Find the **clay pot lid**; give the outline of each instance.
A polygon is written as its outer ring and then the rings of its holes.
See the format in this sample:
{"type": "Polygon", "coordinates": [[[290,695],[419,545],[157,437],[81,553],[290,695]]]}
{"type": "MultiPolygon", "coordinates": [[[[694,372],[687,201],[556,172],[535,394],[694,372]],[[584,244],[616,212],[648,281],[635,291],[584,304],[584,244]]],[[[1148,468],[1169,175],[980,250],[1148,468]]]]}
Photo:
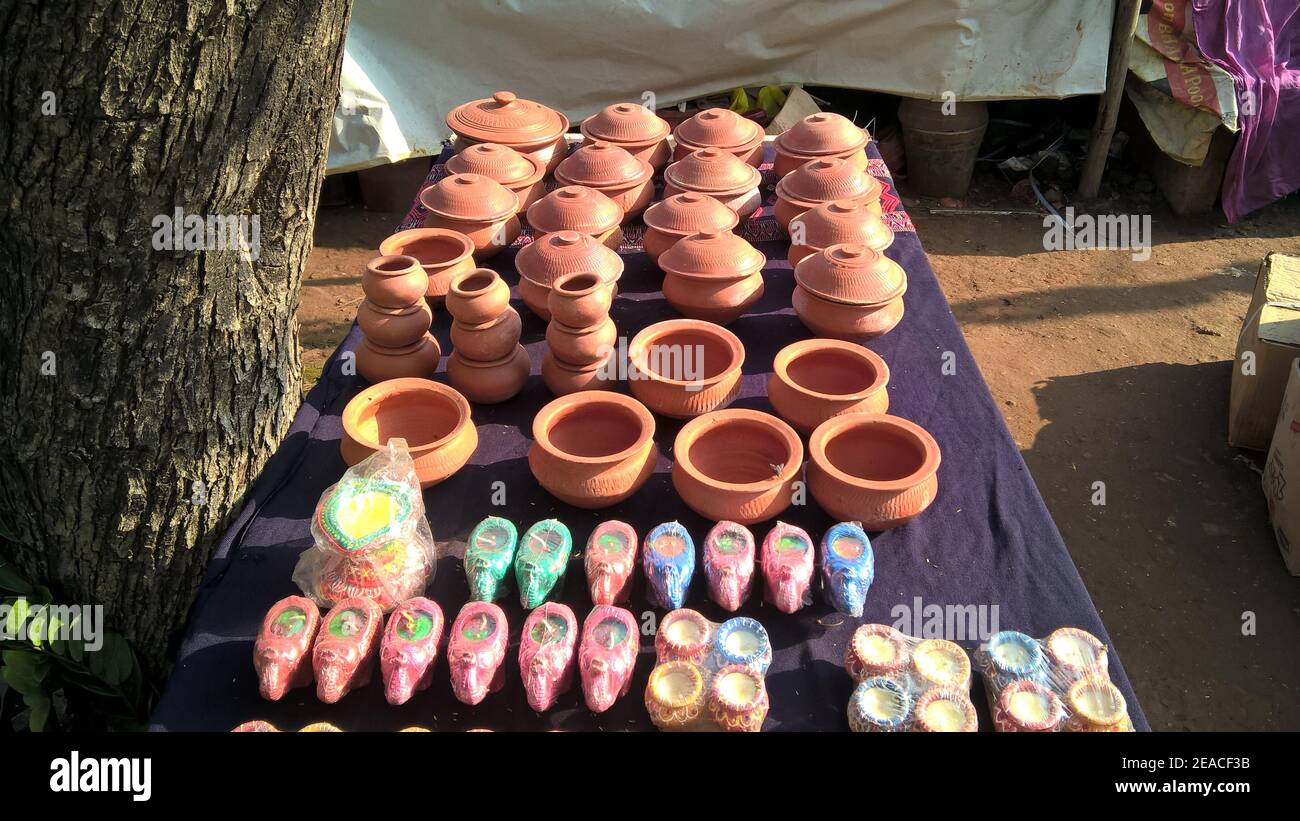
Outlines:
{"type": "Polygon", "coordinates": [[[643,221],[648,226],[664,232],[682,236],[687,236],[704,231],[729,231],[737,226],[739,218],[735,212],[708,194],[690,191],[667,198],[650,206],[643,215],[643,221]]]}
{"type": "Polygon", "coordinates": [[[555,179],[564,185],[580,185],[599,188],[630,186],[646,181],[653,175],[653,168],[647,163],[638,159],[621,146],[605,141],[599,141],[579,148],[559,163],[555,171],[555,179]]]}
{"type": "Polygon", "coordinates": [[[762,178],[758,169],[739,159],[735,154],[720,148],[705,148],[693,152],[683,159],[671,164],[665,169],[664,178],[666,182],[684,190],[719,194],[726,192],[741,192],[758,186],[762,178]]]}
{"type": "Polygon", "coordinates": [[[932,435],[922,427],[904,418],[882,413],[851,413],[832,417],[817,427],[809,437],[808,459],[838,481],[848,485],[882,491],[897,491],[909,489],[934,474],[941,463],[940,447],[932,435]],[[879,453],[873,464],[878,475],[868,476],[846,470],[844,465],[833,462],[827,452],[828,446],[840,436],[851,436],[856,447],[840,446],[846,451],[879,453]]]}
{"type": "Polygon", "coordinates": [[[870,208],[866,200],[838,200],[826,203],[822,203],[792,220],[791,225],[799,224],[803,226],[802,245],[823,249],[835,244],[850,243],[860,243],[879,250],[887,248],[893,241],[893,233],[881,217],[870,208]]]}
{"type": "Polygon", "coordinates": [[[677,126],[674,135],[678,143],[698,148],[715,147],[726,149],[738,149],[763,141],[763,129],[756,122],[725,108],[711,108],[700,112],[677,126]]]}
{"type": "Polygon", "coordinates": [[[420,201],[430,213],[455,220],[482,221],[493,221],[506,218],[517,212],[519,204],[518,195],[491,178],[480,174],[454,174],[421,191],[420,201]]]}
{"type": "Polygon", "coordinates": [[[879,252],[861,244],[839,244],[830,247],[801,261],[796,267],[794,274],[796,282],[808,292],[829,301],[855,305],[874,305],[886,303],[899,297],[906,291],[907,277],[902,267],[879,252]]]}
{"type": "Polygon", "coordinates": [[[634,103],[618,103],[606,107],[599,112],[583,120],[579,128],[585,137],[592,140],[605,140],[624,145],[648,145],[664,139],[672,132],[667,122],[645,107],[634,103]]]}
{"type": "Polygon", "coordinates": [[[446,167],[453,174],[476,174],[488,177],[507,187],[519,187],[535,183],[544,177],[547,163],[530,154],[523,154],[508,146],[492,143],[478,143],[467,147],[447,160],[446,167]]]}
{"type": "Polygon", "coordinates": [[[490,98],[475,100],[458,106],[448,113],[446,120],[448,126],[459,135],[475,141],[505,144],[512,146],[530,145],[539,146],[556,140],[568,130],[569,124],[567,117],[537,102],[519,98],[511,91],[498,91],[490,98]]]}
{"type": "Polygon", "coordinates": [[[566,274],[576,272],[588,272],[597,274],[606,282],[617,280],[623,272],[623,260],[618,254],[589,235],[572,231],[560,231],[547,234],[521,249],[515,258],[515,266],[520,276],[540,285],[550,287],[557,279],[566,274]]]}
{"type": "Polygon", "coordinates": [[[566,462],[585,464],[617,464],[641,452],[652,439],[655,431],[654,417],[646,406],[631,396],[604,390],[587,390],[568,394],[551,401],[535,414],[532,425],[533,438],[537,446],[549,454],[566,462]],[[558,443],[551,436],[566,419],[570,425],[584,420],[597,423],[583,426],[590,433],[581,443],[583,452],[577,452],[567,441],[558,443]],[[618,431],[615,425],[622,426],[626,430],[618,431]]]}
{"type": "Polygon", "coordinates": [[[624,216],[624,210],[617,202],[596,189],[576,185],[558,188],[532,204],[527,210],[528,224],[540,232],[547,233],[569,230],[598,236],[620,224],[624,216]]]}
{"type": "Polygon", "coordinates": [[[729,230],[721,231],[706,231],[688,236],[680,240],[660,256],[657,264],[665,273],[692,278],[704,278],[745,276],[760,270],[766,262],[766,257],[746,240],[729,230]]]}
{"type": "MultiPolygon", "coordinates": [[[[382,449],[387,441],[379,441],[379,417],[386,417],[388,436],[403,436],[413,454],[429,452],[446,445],[471,423],[471,409],[469,403],[459,391],[445,384],[422,378],[404,377],[384,381],[365,389],[348,402],[341,415],[343,430],[357,443],[373,449],[382,449]]],[[[409,347],[414,350],[427,341],[423,338],[409,347]]]]}
{"type": "Polygon", "coordinates": [[[830,112],[819,112],[804,117],[789,129],[777,136],[775,141],[778,147],[787,152],[807,156],[841,154],[864,148],[869,140],[869,134],[841,115],[830,112]]]}
{"type": "Polygon", "coordinates": [[[777,194],[787,200],[813,204],[844,199],[860,199],[869,200],[878,198],[883,190],[881,184],[870,175],[858,169],[842,158],[829,158],[810,161],[783,177],[777,185],[777,194]]]}

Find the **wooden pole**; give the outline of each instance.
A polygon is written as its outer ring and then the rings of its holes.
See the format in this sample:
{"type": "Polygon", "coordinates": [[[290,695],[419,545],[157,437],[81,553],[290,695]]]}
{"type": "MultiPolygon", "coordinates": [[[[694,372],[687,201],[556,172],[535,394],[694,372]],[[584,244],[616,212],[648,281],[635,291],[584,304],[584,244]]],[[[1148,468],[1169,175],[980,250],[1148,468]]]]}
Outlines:
{"type": "Polygon", "coordinates": [[[1117,119],[1125,83],[1131,45],[1138,23],[1141,0],[1119,0],[1113,24],[1109,53],[1106,87],[1100,102],[1077,192],[1081,198],[1095,197],[1098,193],[1117,119]]]}

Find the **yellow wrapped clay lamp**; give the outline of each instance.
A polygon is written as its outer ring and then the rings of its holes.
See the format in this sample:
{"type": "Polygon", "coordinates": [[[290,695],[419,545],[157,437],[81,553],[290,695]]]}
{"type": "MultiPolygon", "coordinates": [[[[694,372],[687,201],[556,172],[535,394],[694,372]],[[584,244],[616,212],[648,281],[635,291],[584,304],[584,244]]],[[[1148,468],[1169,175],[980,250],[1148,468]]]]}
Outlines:
{"type": "Polygon", "coordinates": [[[665,198],[688,192],[708,195],[736,213],[739,218],[748,217],[760,207],[762,200],[760,191],[761,175],[757,168],[747,164],[722,149],[710,148],[694,152],[668,166],[664,173],[665,184],[664,193],[665,198]]]}
{"type": "Polygon", "coordinates": [[[555,180],[563,186],[581,186],[597,190],[614,200],[624,211],[624,223],[640,215],[652,201],[654,195],[653,170],[649,164],[635,157],[622,148],[612,143],[597,141],[578,149],[560,163],[555,172],[555,180]]]}
{"type": "Polygon", "coordinates": [[[491,143],[481,143],[467,147],[450,158],[445,165],[450,174],[477,174],[491,178],[517,195],[519,201],[517,213],[522,213],[546,193],[543,181],[546,171],[545,163],[534,155],[522,154],[507,146],[491,143]]]}
{"type": "Polygon", "coordinates": [[[663,731],[685,731],[699,729],[706,718],[708,698],[705,673],[699,665],[691,661],[677,660],[660,664],[653,669],[648,682],[645,697],[646,708],[653,723],[663,731]]]}
{"type": "Polygon", "coordinates": [[[934,687],[922,693],[916,702],[914,710],[915,729],[922,732],[976,732],[978,728],[978,718],[975,708],[966,692],[957,688],[945,687],[934,687]]]}
{"type": "Polygon", "coordinates": [[[1088,675],[1107,675],[1108,659],[1107,648],[1095,635],[1078,628],[1064,627],[1056,630],[1048,636],[1045,642],[1049,658],[1064,677],[1071,681],[1088,675]]]}
{"type": "Polygon", "coordinates": [[[607,248],[618,252],[624,238],[621,226],[624,216],[622,207],[600,191],[582,186],[563,186],[552,191],[530,206],[526,213],[528,223],[534,233],[534,241],[540,240],[549,234],[564,231],[573,231],[591,236],[607,248]]]}
{"type": "Polygon", "coordinates": [[[777,201],[772,212],[782,230],[788,233],[793,219],[823,203],[846,200],[863,202],[880,214],[881,205],[879,201],[883,188],[875,178],[842,159],[820,159],[805,164],[780,180],[776,187],[777,201]]]}
{"type": "Polygon", "coordinates": [[[519,277],[518,291],[525,304],[538,316],[549,322],[552,318],[549,306],[549,296],[555,281],[566,275],[576,273],[594,273],[607,284],[612,298],[616,293],[616,283],[623,273],[624,263],[619,255],[589,235],[573,231],[562,231],[548,234],[519,250],[514,261],[519,277]]]}
{"type": "Polygon", "coordinates": [[[856,629],[846,650],[845,669],[856,682],[875,676],[896,676],[909,667],[911,660],[910,644],[907,637],[892,626],[881,624],[863,624],[856,629]]]}
{"type": "Polygon", "coordinates": [[[419,199],[426,211],[425,227],[456,231],[467,237],[474,245],[473,257],[477,261],[483,261],[495,255],[515,241],[522,229],[518,216],[519,198],[515,193],[489,177],[477,174],[454,174],[420,191],[419,199]]]}
{"type": "Polygon", "coordinates": [[[1071,714],[1067,721],[1065,729],[1069,731],[1100,732],[1132,732],[1134,728],[1128,714],[1125,699],[1116,686],[1107,678],[1100,676],[1089,676],[1075,681],[1068,691],[1067,701],[1071,714]]]}
{"type": "Polygon", "coordinates": [[[970,659],[966,652],[954,642],[942,639],[927,639],[918,643],[912,650],[912,667],[915,673],[931,685],[956,688],[963,691],[970,691],[971,666],[970,659]]]}
{"type": "Polygon", "coordinates": [[[869,203],[858,200],[838,200],[818,205],[793,219],[790,225],[791,245],[787,258],[792,268],[805,258],[818,253],[834,245],[845,244],[863,245],[882,254],[893,243],[894,235],[881,215],[878,202],[869,203]]]}
{"type": "Polygon", "coordinates": [[[741,160],[756,168],[762,163],[763,155],[764,130],[758,123],[726,108],[709,108],[678,124],[673,133],[676,143],[673,157],[674,161],[681,160],[694,151],[709,148],[718,148],[733,154],[741,160]]]}
{"type": "Polygon", "coordinates": [[[869,133],[841,115],[830,112],[819,112],[806,116],[775,138],[774,143],[775,153],[774,172],[780,179],[806,163],[820,159],[842,158],[861,171],[867,168],[867,157],[865,149],[870,140],[869,133]]]}
{"type": "Polygon", "coordinates": [[[580,130],[584,137],[583,146],[599,141],[603,141],[618,145],[636,158],[648,164],[656,171],[661,170],[669,161],[672,152],[668,139],[672,130],[667,122],[658,116],[650,109],[634,103],[619,103],[608,106],[581,122],[580,130]]]}
{"type": "Polygon", "coordinates": [[[248,732],[280,732],[279,729],[269,722],[262,720],[252,720],[241,724],[231,730],[231,732],[241,733],[248,732]]]}
{"type": "Polygon", "coordinates": [[[669,612],[660,623],[655,639],[656,655],[660,661],[672,661],[681,660],[702,664],[710,652],[713,627],[699,612],[686,608],[679,608],[669,612]]]}
{"type": "Polygon", "coordinates": [[[856,244],[833,245],[818,254],[806,257],[795,267],[794,276],[796,285],[791,302],[802,323],[818,336],[856,342],[869,340],[892,330],[902,319],[905,309],[903,298],[908,285],[905,270],[895,262],[867,246],[856,244]]]}
{"type": "Polygon", "coordinates": [[[507,146],[521,153],[533,156],[544,164],[547,172],[553,171],[566,154],[565,135],[569,128],[569,121],[565,115],[534,101],[519,98],[511,91],[497,91],[491,97],[467,102],[451,110],[446,117],[447,126],[457,135],[455,147],[458,153],[477,143],[493,143],[507,146]]]}
{"type": "Polygon", "coordinates": [[[339,727],[329,722],[321,722],[311,723],[302,727],[298,732],[310,733],[333,732],[344,732],[339,727]]]}
{"type": "Polygon", "coordinates": [[[646,227],[641,241],[646,254],[654,261],[681,239],[703,231],[730,231],[739,224],[739,217],[733,210],[707,194],[688,192],[669,196],[650,206],[642,216],[646,227]]]}
{"type": "Polygon", "coordinates": [[[1065,713],[1059,698],[1046,684],[1026,679],[1010,682],[1001,690],[993,710],[995,729],[999,732],[1054,732],[1061,729],[1065,713]]]}
{"type": "Polygon", "coordinates": [[[769,710],[769,700],[762,674],[753,668],[740,665],[728,665],[720,668],[715,674],[711,682],[709,703],[711,717],[721,730],[731,732],[759,732],[769,710]]]}

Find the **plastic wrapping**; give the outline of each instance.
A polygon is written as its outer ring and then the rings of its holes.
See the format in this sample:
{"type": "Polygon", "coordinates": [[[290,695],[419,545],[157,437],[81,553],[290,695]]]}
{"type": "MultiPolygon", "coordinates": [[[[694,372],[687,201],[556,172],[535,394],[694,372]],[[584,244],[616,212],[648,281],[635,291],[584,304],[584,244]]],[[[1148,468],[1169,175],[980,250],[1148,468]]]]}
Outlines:
{"type": "Polygon", "coordinates": [[[647,579],[648,597],[654,605],[669,610],[681,607],[687,596],[696,565],[694,541],[688,531],[678,522],[674,521],[657,525],[646,537],[643,552],[644,571],[647,579]]]}
{"type": "Polygon", "coordinates": [[[430,685],[444,627],[443,613],[438,603],[423,597],[415,597],[404,602],[389,616],[380,645],[380,666],[388,704],[399,705],[406,703],[416,691],[427,689],[430,685]]]}
{"type": "Polygon", "coordinates": [[[458,700],[470,706],[480,703],[489,693],[501,690],[504,685],[505,670],[503,664],[507,648],[509,627],[504,613],[499,606],[489,602],[471,601],[462,607],[451,629],[447,654],[453,693],[458,700]]]}
{"type": "Polygon", "coordinates": [[[351,598],[340,601],[324,616],[313,650],[312,660],[319,700],[328,704],[335,703],[352,690],[366,686],[372,677],[379,646],[378,636],[383,622],[383,614],[377,602],[366,598],[351,598]]]}
{"type": "Polygon", "coordinates": [[[815,562],[814,543],[808,533],[801,528],[778,521],[763,540],[761,561],[764,580],[764,595],[766,600],[784,613],[792,614],[812,602],[811,583],[815,562]]]}
{"type": "Polygon", "coordinates": [[[274,604],[265,616],[254,647],[254,665],[259,681],[259,690],[263,698],[276,702],[290,690],[311,685],[313,680],[312,651],[321,621],[318,607],[312,600],[298,596],[289,596],[274,604]]]}
{"type": "Polygon", "coordinates": [[[572,536],[566,525],[555,519],[547,519],[536,523],[527,530],[519,542],[515,560],[515,574],[522,606],[527,610],[537,607],[547,600],[562,593],[565,576],[573,545],[572,536]]]}
{"type": "Polygon", "coordinates": [[[866,624],[856,629],[846,650],[845,669],[857,684],[848,704],[848,722],[853,731],[975,732],[978,728],[977,713],[970,699],[971,663],[966,651],[953,642],[941,639],[918,640],[888,625],[866,624]]]}
{"type": "Polygon", "coordinates": [[[838,611],[857,618],[862,617],[866,597],[874,578],[874,555],[868,536],[858,523],[840,523],[833,526],[824,536],[821,543],[821,566],[823,586],[827,600],[838,611]]]}
{"type": "Polygon", "coordinates": [[[628,601],[636,564],[638,548],[637,534],[632,526],[622,521],[610,520],[599,524],[589,537],[584,556],[584,565],[593,604],[612,605],[628,601]]]}
{"type": "Polygon", "coordinates": [[[511,571],[514,563],[518,540],[518,531],[513,523],[501,517],[489,516],[481,521],[472,531],[467,544],[463,562],[472,600],[494,602],[510,593],[511,571]]]}
{"type": "Polygon", "coordinates": [[[710,530],[705,539],[703,550],[703,562],[710,599],[728,612],[736,612],[749,597],[752,587],[756,557],[756,543],[752,533],[746,526],[730,521],[720,521],[710,530]]]}
{"type": "Polygon", "coordinates": [[[632,613],[624,609],[606,605],[596,605],[584,621],[579,651],[579,669],[585,702],[590,710],[599,714],[609,709],[617,699],[628,692],[639,646],[639,630],[632,613]]]}
{"type": "Polygon", "coordinates": [[[578,625],[573,611],[566,605],[553,602],[546,602],[531,612],[525,622],[521,633],[518,658],[520,671],[528,704],[536,711],[543,712],[552,706],[556,698],[569,690],[574,678],[578,625]]]}

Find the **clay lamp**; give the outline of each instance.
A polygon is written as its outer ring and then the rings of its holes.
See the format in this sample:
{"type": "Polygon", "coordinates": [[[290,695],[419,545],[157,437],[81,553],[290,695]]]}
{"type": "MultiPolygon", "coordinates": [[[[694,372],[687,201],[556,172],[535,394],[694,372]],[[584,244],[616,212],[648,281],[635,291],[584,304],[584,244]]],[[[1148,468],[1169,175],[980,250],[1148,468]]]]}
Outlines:
{"type": "Polygon", "coordinates": [[[673,160],[681,160],[694,151],[707,148],[718,148],[733,154],[746,163],[756,168],[762,163],[764,134],[763,128],[756,122],[725,108],[711,108],[700,112],[679,124],[673,132],[676,143],[673,160]]]}
{"type": "Polygon", "coordinates": [[[810,585],[815,563],[815,549],[810,535],[800,527],[778,521],[765,538],[760,549],[760,561],[764,582],[764,599],[775,606],[782,613],[793,614],[812,601],[810,585]]]}
{"type": "Polygon", "coordinates": [[[505,613],[494,602],[470,601],[462,607],[450,630],[447,656],[453,694],[461,702],[471,706],[482,702],[490,692],[498,692],[503,688],[505,679],[504,660],[507,648],[509,628],[505,613]]]}
{"type": "Polygon", "coordinates": [[[772,661],[772,647],[768,633],[757,620],[747,617],[734,617],[721,624],[713,634],[710,666],[716,669],[730,665],[737,665],[754,670],[764,676],[772,661]]]}
{"type": "Polygon", "coordinates": [[[1088,675],[1106,675],[1108,670],[1107,648],[1096,636],[1079,628],[1063,627],[1052,632],[1044,642],[1049,657],[1059,672],[1071,680],[1088,675]]]}
{"type": "Polygon", "coordinates": [[[709,231],[693,235],[677,242],[659,258],[658,264],[665,274],[662,288],[665,299],[680,313],[687,317],[724,325],[739,317],[762,296],[764,289],[762,270],[767,258],[748,242],[730,231],[709,231]]]}
{"type": "Polygon", "coordinates": [[[978,718],[975,708],[968,695],[960,689],[947,687],[934,687],[923,692],[917,700],[914,709],[915,730],[921,732],[976,732],[978,728],[978,718]]]}
{"type": "Polygon", "coordinates": [[[739,218],[735,211],[707,194],[690,192],[673,195],[651,205],[642,216],[646,227],[641,242],[646,253],[654,262],[669,248],[685,237],[701,232],[714,231],[730,231],[738,225],[739,218]]]}
{"type": "Polygon", "coordinates": [[[759,732],[768,712],[770,704],[763,677],[751,668],[733,665],[720,668],[712,678],[709,703],[711,718],[720,729],[727,732],[759,732]]]}
{"type": "Polygon", "coordinates": [[[773,361],[773,373],[768,380],[767,390],[769,400],[779,416],[806,435],[827,419],[842,414],[858,412],[884,413],[888,410],[889,400],[887,389],[889,370],[883,359],[868,349],[854,343],[818,338],[792,343],[779,351],[773,361]]]}
{"type": "Polygon", "coordinates": [[[1078,732],[1132,732],[1133,728],[1124,697],[1117,687],[1105,676],[1090,676],[1078,680],[1069,687],[1066,700],[1071,714],[1068,720],[1066,729],[1078,732]]]}
{"type": "Polygon", "coordinates": [[[657,659],[660,663],[672,661],[687,661],[697,664],[704,664],[710,652],[714,626],[699,612],[686,608],[680,608],[671,611],[662,618],[656,633],[655,646],[657,659]]]}
{"type": "Polygon", "coordinates": [[[631,397],[606,391],[582,391],[557,398],[538,411],[531,425],[534,441],[529,453],[529,467],[540,485],[560,500],[578,507],[593,509],[608,507],[626,499],[647,482],[654,469],[659,452],[653,440],[654,418],[646,407],[631,397]]]}
{"type": "Polygon", "coordinates": [[[473,253],[475,249],[472,241],[458,231],[436,228],[415,228],[397,232],[384,239],[379,246],[380,255],[404,255],[416,258],[428,277],[426,299],[433,308],[441,305],[453,277],[475,267],[473,253]]]}
{"type": "Polygon", "coordinates": [[[586,705],[592,712],[601,713],[612,707],[615,701],[629,690],[639,648],[639,628],[635,617],[626,609],[605,605],[596,605],[584,621],[578,653],[578,666],[586,705]]]}
{"type": "Polygon", "coordinates": [[[584,565],[593,604],[611,605],[628,601],[633,577],[637,563],[638,539],[635,529],[627,523],[616,520],[608,520],[600,523],[589,537],[584,555],[584,565]]]}
{"type": "Polygon", "coordinates": [[[317,686],[317,699],[327,704],[334,704],[352,690],[367,686],[372,678],[379,647],[378,635],[383,621],[383,612],[380,605],[368,598],[347,598],[338,601],[322,620],[312,651],[312,667],[317,686]]]}
{"type": "Polygon", "coordinates": [[[761,177],[758,169],[739,160],[732,154],[718,148],[700,149],[667,167],[664,174],[665,182],[664,196],[669,197],[686,192],[706,194],[733,211],[741,218],[749,216],[760,207],[762,200],[759,188],[761,177]]]}
{"type": "Polygon", "coordinates": [[[464,396],[449,386],[428,379],[404,378],[382,382],[360,392],[345,407],[341,417],[343,432],[341,451],[345,462],[354,465],[386,446],[389,438],[405,438],[421,486],[427,488],[450,477],[468,462],[478,444],[477,431],[470,418],[470,407],[464,396]]]}
{"type": "Polygon", "coordinates": [[[806,116],[775,138],[774,143],[775,153],[774,172],[780,179],[806,163],[820,159],[842,158],[860,170],[866,170],[868,160],[865,149],[870,140],[869,133],[841,115],[830,112],[820,112],[806,116]]]}
{"type": "Polygon", "coordinates": [[[682,608],[689,591],[696,564],[694,542],[688,530],[677,521],[660,523],[648,533],[642,550],[643,568],[647,583],[647,599],[654,605],[669,611],[682,608]]]}
{"type": "Polygon", "coordinates": [[[490,258],[512,243],[520,235],[521,227],[517,213],[519,209],[519,199],[516,194],[489,177],[477,174],[454,174],[422,190],[418,198],[426,210],[425,227],[452,230],[463,234],[474,243],[474,259],[480,261],[490,258]]]}
{"type": "Polygon", "coordinates": [[[787,424],[774,416],[754,410],[734,408],[711,412],[687,422],[678,433],[674,445],[673,484],[682,500],[695,512],[713,521],[729,520],[748,525],[773,518],[789,507],[793,496],[793,484],[799,474],[803,459],[803,446],[796,432],[787,424]]]}
{"type": "Polygon", "coordinates": [[[708,694],[706,687],[707,673],[699,665],[688,661],[668,661],[657,665],[652,671],[647,686],[645,697],[646,708],[655,726],[665,731],[689,731],[702,728],[708,718],[707,710],[708,694]]]}
{"type": "Polygon", "coordinates": [[[528,208],[527,220],[535,234],[534,241],[539,240],[548,234],[563,231],[574,231],[592,236],[599,242],[614,251],[619,249],[624,237],[620,226],[624,216],[623,208],[600,191],[582,186],[564,186],[554,190],[528,208]]]}
{"type": "Polygon", "coordinates": [[[790,224],[791,246],[787,257],[792,268],[805,258],[836,244],[854,244],[863,245],[882,253],[893,243],[894,232],[885,224],[877,203],[857,200],[838,200],[820,204],[795,218],[790,224]]]}
{"type": "Polygon", "coordinates": [[[253,660],[259,683],[259,691],[264,699],[278,702],[289,690],[310,685],[313,680],[311,652],[321,621],[318,606],[310,599],[299,596],[289,596],[274,604],[265,616],[255,643],[253,660]]]}
{"type": "Polygon", "coordinates": [[[788,232],[791,220],[822,203],[843,200],[861,201],[878,210],[883,187],[875,178],[842,159],[820,159],[804,164],[778,182],[776,188],[777,201],[773,210],[773,214],[782,230],[788,232]]]}
{"type": "Polygon", "coordinates": [[[618,145],[602,141],[597,141],[578,149],[560,163],[555,172],[555,181],[564,186],[576,185],[598,190],[614,200],[624,211],[623,223],[628,222],[641,214],[653,199],[654,191],[652,180],[653,170],[649,164],[633,156],[618,145]]]}
{"type": "Polygon", "coordinates": [[[669,162],[672,154],[668,139],[672,130],[667,122],[644,106],[633,103],[618,103],[606,107],[581,122],[580,129],[584,137],[583,146],[603,141],[620,146],[639,160],[648,164],[657,172],[669,162]]]}
{"type": "Polygon", "coordinates": [[[497,91],[489,98],[472,101],[453,108],[446,117],[447,126],[458,136],[455,149],[459,152],[476,143],[493,143],[507,146],[521,153],[534,156],[544,164],[548,174],[565,157],[565,135],[569,128],[569,122],[565,115],[536,102],[519,98],[511,91],[497,91]]]}
{"type": "Polygon", "coordinates": [[[632,394],[653,411],[672,418],[686,419],[724,407],[734,399],[739,392],[745,353],[742,343],[732,332],[712,323],[688,319],[680,319],[655,323],[642,330],[629,342],[628,353],[631,368],[628,379],[632,394]]]}
{"type": "Polygon", "coordinates": [[[523,212],[546,193],[543,181],[546,171],[545,162],[530,154],[521,154],[508,146],[491,143],[481,143],[467,147],[450,158],[445,165],[450,174],[477,174],[491,178],[516,194],[519,200],[518,214],[523,212]]]}
{"type": "Polygon", "coordinates": [[[912,650],[912,671],[920,677],[923,685],[955,688],[970,690],[971,664],[969,655],[956,643],[943,639],[928,639],[918,643],[912,650]]]}
{"type": "Polygon", "coordinates": [[[518,660],[527,702],[534,711],[544,712],[554,705],[556,699],[571,688],[576,668],[576,652],[579,630],[575,615],[567,605],[547,601],[531,612],[525,622],[520,637],[518,660]]]}
{"type": "Polygon", "coordinates": [[[414,597],[401,603],[389,618],[381,640],[379,655],[380,667],[385,687],[385,696],[389,704],[398,705],[406,703],[417,691],[427,689],[432,682],[432,675],[444,626],[443,612],[437,603],[424,597],[414,597]]]}
{"type": "Polygon", "coordinates": [[[875,561],[869,538],[857,523],[842,522],[835,525],[823,536],[820,548],[820,561],[823,589],[829,602],[837,611],[855,618],[862,617],[866,597],[874,579],[875,561]]]}
{"type": "Polygon", "coordinates": [[[993,712],[995,729],[999,732],[1055,732],[1060,728],[1065,718],[1065,710],[1058,696],[1045,684],[1029,680],[1011,681],[999,694],[993,712]]]}
{"type": "Polygon", "coordinates": [[[463,563],[471,600],[486,601],[495,601],[508,594],[518,539],[517,528],[510,520],[496,516],[490,516],[477,523],[466,543],[463,563]]]}
{"type": "Polygon", "coordinates": [[[567,526],[557,519],[552,518],[537,522],[528,528],[520,539],[515,560],[515,578],[521,606],[525,609],[533,609],[561,593],[573,547],[572,535],[567,526]]]}
{"type": "Polygon", "coordinates": [[[262,720],[252,720],[241,724],[230,731],[234,733],[255,732],[280,732],[279,729],[269,722],[262,720]]]}
{"type": "Polygon", "coordinates": [[[908,638],[894,627],[882,624],[865,624],[856,628],[846,652],[845,669],[855,682],[876,676],[896,677],[911,667],[911,645],[908,638]]]}
{"type": "Polygon", "coordinates": [[[734,522],[723,521],[717,523],[706,536],[703,548],[703,565],[711,600],[728,612],[736,612],[749,596],[755,571],[756,549],[754,536],[747,527],[734,522]]]}
{"type": "Polygon", "coordinates": [[[363,335],[355,351],[355,362],[357,370],[364,379],[374,385],[399,378],[422,378],[432,375],[441,358],[440,348],[432,334],[426,331],[413,343],[399,347],[383,346],[363,335]]]}
{"type": "Polygon", "coordinates": [[[977,658],[989,682],[999,689],[1016,680],[1029,679],[1047,683],[1047,672],[1046,659],[1039,642],[1026,634],[1016,631],[1002,631],[990,637],[977,653],[977,658]]]}
{"type": "Polygon", "coordinates": [[[913,422],[886,414],[854,413],[833,417],[816,428],[809,439],[808,487],[813,497],[828,514],[840,521],[857,521],[867,531],[878,531],[903,524],[919,515],[933,502],[938,490],[937,471],[941,459],[938,444],[930,434],[913,422]]]}
{"type": "Polygon", "coordinates": [[[515,266],[520,276],[518,290],[521,297],[532,311],[546,321],[550,322],[549,295],[555,281],[566,274],[582,272],[596,274],[607,284],[612,298],[617,280],[622,276],[624,264],[621,257],[589,235],[571,231],[561,231],[548,234],[519,250],[515,258],[515,266]]]}
{"type": "Polygon", "coordinates": [[[861,245],[834,245],[817,255],[805,258],[796,268],[794,274],[796,285],[792,298],[794,310],[804,324],[819,336],[851,341],[865,341],[892,330],[902,318],[904,311],[903,295],[907,287],[906,273],[898,264],[879,253],[861,245]]]}
{"type": "Polygon", "coordinates": [[[427,275],[416,257],[404,255],[388,255],[376,257],[368,261],[362,277],[362,290],[368,300],[374,305],[384,308],[405,308],[422,299],[427,291],[428,283],[427,275]]]}
{"type": "Polygon", "coordinates": [[[852,732],[893,732],[903,730],[911,718],[913,701],[908,689],[893,678],[879,676],[862,680],[852,694],[848,708],[848,721],[852,732]]]}

